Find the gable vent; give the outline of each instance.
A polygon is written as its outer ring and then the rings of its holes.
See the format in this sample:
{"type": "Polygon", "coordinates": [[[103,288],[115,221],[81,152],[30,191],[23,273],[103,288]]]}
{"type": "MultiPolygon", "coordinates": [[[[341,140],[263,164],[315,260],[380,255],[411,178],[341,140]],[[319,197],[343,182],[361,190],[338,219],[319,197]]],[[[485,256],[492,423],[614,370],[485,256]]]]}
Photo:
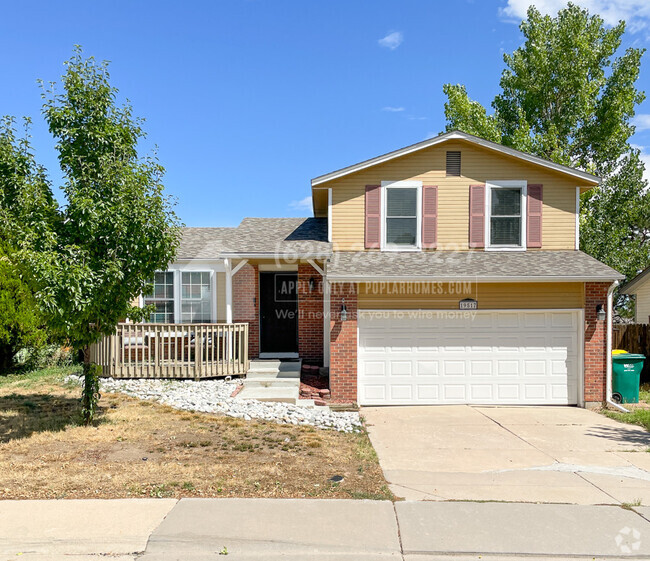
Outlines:
{"type": "Polygon", "coordinates": [[[461,176],[461,151],[446,151],[446,176],[461,176]]]}

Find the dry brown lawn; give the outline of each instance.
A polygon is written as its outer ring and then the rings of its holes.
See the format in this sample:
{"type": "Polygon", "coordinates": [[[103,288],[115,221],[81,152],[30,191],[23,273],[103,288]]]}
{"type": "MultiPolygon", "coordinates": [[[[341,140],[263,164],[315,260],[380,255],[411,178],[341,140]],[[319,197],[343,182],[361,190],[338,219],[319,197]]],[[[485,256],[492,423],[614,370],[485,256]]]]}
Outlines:
{"type": "Polygon", "coordinates": [[[346,434],[311,428],[248,421],[199,413],[181,412],[168,407],[115,394],[104,394],[100,402],[101,412],[95,427],[79,426],[79,388],[65,388],[60,380],[70,369],[52,369],[24,377],[0,378],[0,499],[165,497],[283,497],[392,499],[367,434],[346,434]],[[330,482],[329,478],[336,475],[345,477],[340,484],[330,482]]]}

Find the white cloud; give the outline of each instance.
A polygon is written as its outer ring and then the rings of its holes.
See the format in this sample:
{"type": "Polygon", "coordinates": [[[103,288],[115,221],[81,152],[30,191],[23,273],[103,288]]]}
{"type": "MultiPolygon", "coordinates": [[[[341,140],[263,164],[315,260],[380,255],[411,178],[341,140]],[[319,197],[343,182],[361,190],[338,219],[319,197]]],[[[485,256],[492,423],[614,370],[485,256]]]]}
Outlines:
{"type": "MultiPolygon", "coordinates": [[[[650,24],[650,2],[646,0],[572,0],[575,4],[588,9],[591,14],[599,14],[607,25],[615,25],[621,20],[626,20],[629,29],[633,33],[645,28],[650,24]]],[[[542,14],[555,14],[567,5],[567,0],[507,0],[507,5],[499,10],[499,15],[507,21],[516,21],[524,19],[529,6],[534,5],[542,14]]]]}
{"type": "Polygon", "coordinates": [[[638,114],[632,119],[632,123],[636,128],[636,132],[646,131],[650,129],[650,114],[638,114]]]}
{"type": "Polygon", "coordinates": [[[378,44],[391,50],[395,50],[397,48],[402,44],[403,40],[403,34],[398,31],[388,33],[383,39],[378,40],[378,44]]]}
{"type": "Polygon", "coordinates": [[[387,106],[382,108],[382,111],[389,112],[401,112],[405,111],[405,108],[403,107],[399,107],[387,106]]]}
{"type": "Polygon", "coordinates": [[[312,209],[312,196],[308,196],[298,201],[292,201],[289,203],[289,207],[294,210],[304,211],[312,209]]]}

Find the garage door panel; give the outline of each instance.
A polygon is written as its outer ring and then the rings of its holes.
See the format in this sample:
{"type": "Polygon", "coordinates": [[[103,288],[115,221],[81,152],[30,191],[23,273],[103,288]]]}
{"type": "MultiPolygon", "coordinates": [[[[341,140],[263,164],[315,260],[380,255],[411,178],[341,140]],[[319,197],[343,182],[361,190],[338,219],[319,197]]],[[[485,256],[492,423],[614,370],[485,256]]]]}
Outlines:
{"type": "Polygon", "coordinates": [[[493,372],[493,365],[492,361],[484,360],[470,360],[469,364],[470,368],[469,376],[492,376],[493,372]]]}
{"type": "Polygon", "coordinates": [[[439,361],[427,361],[418,360],[416,363],[416,376],[439,376],[439,361]]]}
{"type": "Polygon", "coordinates": [[[394,384],[388,388],[390,393],[391,400],[396,401],[400,401],[409,402],[413,399],[412,385],[394,384]]]}
{"type": "Polygon", "coordinates": [[[359,320],[359,399],[362,404],[418,403],[571,404],[577,401],[578,372],[581,362],[579,358],[579,313],[574,311],[562,312],[490,312],[484,311],[459,321],[445,314],[428,313],[424,319],[413,314],[396,316],[388,312],[374,317],[361,313],[359,320]]]}
{"type": "Polygon", "coordinates": [[[384,377],[386,373],[386,361],[367,360],[365,363],[364,372],[367,377],[377,376],[384,377]]]}
{"type": "Polygon", "coordinates": [[[395,377],[401,377],[406,376],[411,377],[412,373],[412,363],[409,361],[398,361],[394,360],[390,362],[390,376],[395,377]]]}
{"type": "Polygon", "coordinates": [[[466,400],[466,389],[465,385],[457,384],[445,384],[443,387],[443,397],[446,401],[450,401],[463,402],[466,400]]]}
{"type": "Polygon", "coordinates": [[[466,372],[466,366],[465,361],[457,360],[446,360],[442,359],[442,371],[444,376],[464,376],[466,372]]]}
{"type": "Polygon", "coordinates": [[[439,401],[439,388],[437,385],[427,384],[420,384],[416,387],[417,397],[419,401],[439,401]]]}
{"type": "Polygon", "coordinates": [[[481,385],[479,384],[472,384],[470,387],[470,399],[477,402],[482,401],[486,402],[490,402],[494,399],[493,392],[493,386],[486,384],[481,385]]]}

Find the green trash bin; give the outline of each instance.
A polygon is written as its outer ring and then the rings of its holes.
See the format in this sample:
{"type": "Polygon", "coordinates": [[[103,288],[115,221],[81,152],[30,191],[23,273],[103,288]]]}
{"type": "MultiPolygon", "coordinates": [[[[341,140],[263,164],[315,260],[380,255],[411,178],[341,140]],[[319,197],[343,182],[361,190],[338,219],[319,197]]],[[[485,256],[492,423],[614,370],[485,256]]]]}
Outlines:
{"type": "Polygon", "coordinates": [[[640,354],[621,353],[612,355],[612,400],[617,403],[638,403],[639,398],[640,374],[643,368],[645,356],[640,354]]]}

